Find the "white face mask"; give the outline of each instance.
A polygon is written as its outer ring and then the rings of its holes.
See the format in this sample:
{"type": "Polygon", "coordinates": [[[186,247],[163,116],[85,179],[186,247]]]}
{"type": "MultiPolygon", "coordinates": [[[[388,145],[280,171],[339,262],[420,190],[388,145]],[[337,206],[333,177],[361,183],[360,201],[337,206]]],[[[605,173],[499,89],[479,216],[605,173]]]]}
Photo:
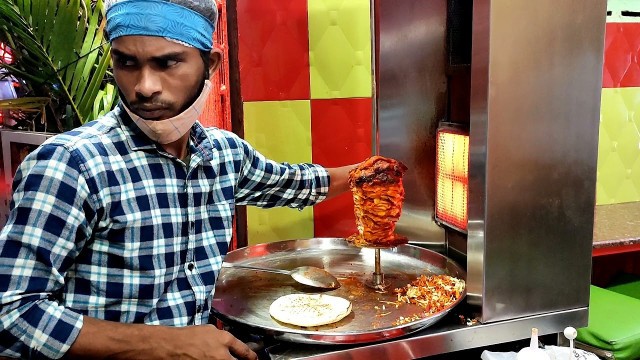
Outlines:
{"type": "Polygon", "coordinates": [[[132,119],[143,132],[152,140],[161,144],[167,144],[176,141],[189,131],[201,114],[204,109],[205,104],[211,89],[211,84],[209,80],[205,80],[204,86],[200,95],[191,106],[181,113],[171,118],[163,120],[146,120],[136,115],[125,105],[124,108],[132,119]]]}

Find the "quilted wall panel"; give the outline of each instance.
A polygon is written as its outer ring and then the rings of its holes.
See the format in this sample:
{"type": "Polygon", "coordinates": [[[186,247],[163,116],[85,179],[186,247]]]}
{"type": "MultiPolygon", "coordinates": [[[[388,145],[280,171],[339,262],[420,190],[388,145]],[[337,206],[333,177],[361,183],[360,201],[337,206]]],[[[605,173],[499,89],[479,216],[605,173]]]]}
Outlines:
{"type": "MultiPolygon", "coordinates": [[[[313,156],[313,161],[329,167],[336,167],[360,162],[372,154],[372,98],[360,98],[358,99],[343,99],[311,100],[313,156]]],[[[314,206],[315,237],[346,237],[356,232],[353,200],[351,193],[347,193],[314,206]]]]}
{"type": "MultiPolygon", "coordinates": [[[[312,161],[311,146],[311,127],[310,104],[309,100],[296,101],[250,102],[244,103],[245,127],[245,139],[266,157],[276,161],[295,163],[307,163],[312,161]]],[[[247,206],[248,236],[249,245],[282,240],[313,237],[313,208],[307,208],[301,211],[295,209],[285,208],[262,209],[252,206],[247,206]]]]}
{"type": "Polygon", "coordinates": [[[606,33],[603,76],[603,88],[626,87],[640,87],[640,23],[607,23],[606,28],[606,33]]]}
{"type": "Polygon", "coordinates": [[[239,55],[241,86],[243,101],[304,100],[309,98],[309,61],[307,0],[239,0],[237,4],[238,8],[238,27],[239,55]]]}
{"type": "Polygon", "coordinates": [[[311,99],[318,99],[364,97],[372,97],[371,54],[371,43],[370,0],[309,0],[309,40],[311,88],[311,99]]]}
{"type": "Polygon", "coordinates": [[[605,48],[603,72],[603,83],[599,140],[596,204],[601,205],[640,201],[640,41],[640,17],[627,15],[640,12],[640,0],[609,0],[605,39],[605,48]]]}
{"type": "Polygon", "coordinates": [[[597,181],[596,203],[599,205],[640,201],[640,88],[607,88],[602,90],[601,118],[599,138],[598,170],[597,181]]]}

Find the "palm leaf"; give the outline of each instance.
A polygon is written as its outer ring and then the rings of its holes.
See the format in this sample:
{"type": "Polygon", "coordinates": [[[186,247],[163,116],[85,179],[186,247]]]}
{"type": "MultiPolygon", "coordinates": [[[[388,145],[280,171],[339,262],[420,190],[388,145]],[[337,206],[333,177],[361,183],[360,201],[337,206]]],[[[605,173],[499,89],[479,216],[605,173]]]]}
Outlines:
{"type": "Polygon", "coordinates": [[[40,109],[47,105],[51,98],[43,97],[24,97],[24,98],[0,100],[0,104],[3,108],[12,110],[13,109],[40,109]]]}
{"type": "Polygon", "coordinates": [[[115,87],[109,83],[103,90],[99,90],[98,95],[93,105],[92,118],[97,118],[104,115],[114,107],[117,97],[115,87]]]}
{"type": "Polygon", "coordinates": [[[60,132],[96,118],[96,116],[110,110],[117,100],[117,94],[105,80],[110,61],[110,48],[104,36],[105,22],[103,0],[0,0],[0,41],[6,42],[14,51],[16,61],[13,65],[0,64],[0,68],[28,83],[30,96],[50,98],[49,106],[57,124],[71,124],[62,126],[60,132]],[[107,102],[102,100],[103,96],[110,96],[107,102]],[[94,104],[100,104],[96,109],[94,104]]]}

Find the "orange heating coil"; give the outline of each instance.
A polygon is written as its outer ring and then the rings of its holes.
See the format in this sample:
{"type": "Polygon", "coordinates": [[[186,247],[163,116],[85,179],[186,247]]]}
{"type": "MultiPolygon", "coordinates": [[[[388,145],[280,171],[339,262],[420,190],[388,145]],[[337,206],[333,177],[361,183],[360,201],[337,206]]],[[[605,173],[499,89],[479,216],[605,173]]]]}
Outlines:
{"type": "Polygon", "coordinates": [[[436,195],[435,214],[437,219],[445,224],[466,233],[468,221],[468,198],[469,176],[468,165],[469,143],[469,136],[459,130],[443,128],[437,131],[436,168],[436,195]]]}

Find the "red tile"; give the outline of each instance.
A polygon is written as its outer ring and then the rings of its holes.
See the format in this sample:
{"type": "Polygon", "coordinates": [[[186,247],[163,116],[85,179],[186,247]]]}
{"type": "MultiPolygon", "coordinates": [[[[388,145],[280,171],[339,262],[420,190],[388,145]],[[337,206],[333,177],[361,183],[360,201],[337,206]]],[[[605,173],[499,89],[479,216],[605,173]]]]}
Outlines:
{"type": "Polygon", "coordinates": [[[603,77],[603,88],[632,87],[636,87],[640,86],[640,23],[607,23],[605,37],[605,47],[603,77]]]}
{"type": "Polygon", "coordinates": [[[343,194],[335,198],[330,199],[314,207],[314,237],[332,237],[345,238],[355,233],[356,229],[353,200],[351,194],[343,194]]]}
{"type": "Polygon", "coordinates": [[[242,97],[244,101],[287,100],[305,100],[310,98],[308,26],[307,0],[238,0],[237,6],[240,72],[242,97]]]}
{"type": "MultiPolygon", "coordinates": [[[[313,162],[329,167],[336,167],[361,162],[372,154],[372,100],[368,98],[353,98],[346,99],[311,100],[312,154],[313,162]]],[[[314,228],[316,237],[347,237],[356,231],[353,201],[350,192],[333,199],[326,201],[314,207],[314,228]]]]}

